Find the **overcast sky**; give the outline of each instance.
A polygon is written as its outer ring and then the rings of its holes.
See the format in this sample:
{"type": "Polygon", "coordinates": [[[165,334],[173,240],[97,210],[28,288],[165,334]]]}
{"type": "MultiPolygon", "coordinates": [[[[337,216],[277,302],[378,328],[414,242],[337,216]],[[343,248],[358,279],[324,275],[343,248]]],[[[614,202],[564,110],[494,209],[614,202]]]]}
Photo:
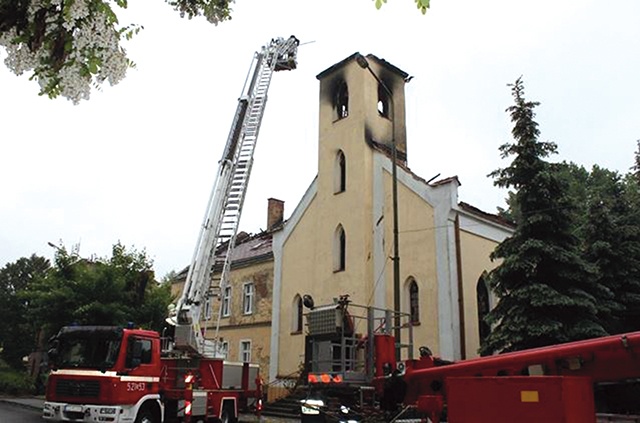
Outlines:
{"type": "Polygon", "coordinates": [[[460,199],[491,213],[504,204],[505,192],[494,187],[487,174],[509,162],[500,160],[498,146],[510,140],[511,123],[505,110],[512,102],[508,85],[522,74],[528,99],[542,102],[536,113],[543,139],[557,142],[560,154],[553,159],[572,161],[587,167],[596,164],[625,173],[631,166],[640,128],[640,1],[550,0],[434,0],[425,17],[416,10],[413,0],[391,0],[378,11],[371,0],[328,0],[313,2],[297,0],[236,0],[232,20],[215,27],[200,19],[184,20],[161,0],[133,0],[119,21],[141,23],[145,29],[125,46],[137,66],[117,87],[107,86],[77,107],[65,99],[50,100],[37,95],[38,85],[0,66],[0,266],[35,253],[52,259],[54,250],[46,244],[80,245],[80,255],[107,257],[116,241],[146,252],[154,261],[157,278],[189,264],[232,117],[254,52],[274,37],[296,35],[301,41],[298,70],[274,74],[240,229],[254,234],[265,228],[268,197],[285,200],[285,218],[289,217],[317,172],[318,73],[355,52],[376,54],[415,77],[406,87],[407,105],[408,162],[412,171],[424,178],[460,176],[460,199]]]}

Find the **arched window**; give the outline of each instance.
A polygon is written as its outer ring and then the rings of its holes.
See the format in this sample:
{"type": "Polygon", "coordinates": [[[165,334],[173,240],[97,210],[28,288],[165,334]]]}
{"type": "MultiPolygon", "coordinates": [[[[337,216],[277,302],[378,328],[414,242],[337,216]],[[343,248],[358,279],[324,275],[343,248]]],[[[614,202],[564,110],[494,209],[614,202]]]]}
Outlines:
{"type": "Polygon", "coordinates": [[[349,113],[349,99],[348,88],[346,82],[340,81],[337,85],[334,96],[334,108],[336,115],[336,119],[342,119],[348,117],[349,113]]]}
{"type": "Polygon", "coordinates": [[[490,325],[485,320],[485,318],[490,311],[489,294],[485,280],[486,274],[483,274],[479,279],[476,286],[477,304],[479,335],[481,343],[488,336],[491,330],[490,325]]]}
{"type": "Polygon", "coordinates": [[[342,225],[338,225],[334,234],[334,272],[344,271],[346,266],[346,237],[345,232],[342,225]]]}
{"type": "Polygon", "coordinates": [[[292,325],[291,329],[293,333],[298,333],[302,332],[303,326],[303,304],[301,296],[298,294],[295,295],[292,305],[292,325]]]}
{"type": "Polygon", "coordinates": [[[345,156],[343,152],[339,150],[336,156],[334,175],[334,193],[340,193],[346,191],[346,165],[345,156]]]}
{"type": "Polygon", "coordinates": [[[419,297],[419,289],[416,281],[411,277],[408,282],[407,286],[409,305],[409,312],[412,324],[416,324],[420,322],[419,297]]]}
{"type": "Polygon", "coordinates": [[[392,113],[391,106],[391,99],[388,92],[383,88],[382,84],[379,84],[378,87],[378,111],[380,115],[387,118],[391,118],[392,113]]]}

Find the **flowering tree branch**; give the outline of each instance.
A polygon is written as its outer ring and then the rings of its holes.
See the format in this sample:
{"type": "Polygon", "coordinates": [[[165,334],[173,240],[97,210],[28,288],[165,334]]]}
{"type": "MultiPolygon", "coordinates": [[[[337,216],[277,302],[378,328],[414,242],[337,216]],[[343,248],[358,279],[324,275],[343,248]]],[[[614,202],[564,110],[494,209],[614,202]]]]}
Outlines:
{"type": "MultiPolygon", "coordinates": [[[[120,42],[130,39],[143,28],[139,25],[120,26],[114,9],[127,7],[127,0],[0,0],[0,44],[7,52],[5,63],[9,69],[18,75],[31,71],[31,78],[40,84],[40,94],[54,98],[60,96],[65,97],[76,104],[83,100],[89,99],[92,88],[99,89],[106,80],[113,86],[124,78],[128,69],[135,66],[127,55],[120,42]]],[[[165,0],[183,16],[193,17],[201,15],[214,24],[230,19],[230,0],[165,0]]]]}

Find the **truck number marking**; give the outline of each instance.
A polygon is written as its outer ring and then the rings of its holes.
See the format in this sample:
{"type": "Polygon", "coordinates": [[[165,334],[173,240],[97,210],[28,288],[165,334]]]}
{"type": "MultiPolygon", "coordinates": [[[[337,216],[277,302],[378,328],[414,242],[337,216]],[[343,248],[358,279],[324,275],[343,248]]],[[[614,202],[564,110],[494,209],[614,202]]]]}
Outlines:
{"type": "Polygon", "coordinates": [[[127,391],[144,391],[146,387],[146,384],[143,382],[136,383],[130,382],[128,383],[127,384],[127,391]]]}

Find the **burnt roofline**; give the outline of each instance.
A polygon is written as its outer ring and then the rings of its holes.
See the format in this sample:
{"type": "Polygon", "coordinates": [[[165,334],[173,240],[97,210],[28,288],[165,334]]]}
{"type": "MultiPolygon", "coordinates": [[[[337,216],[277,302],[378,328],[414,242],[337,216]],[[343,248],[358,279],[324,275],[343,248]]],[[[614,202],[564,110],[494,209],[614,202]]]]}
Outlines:
{"type": "MultiPolygon", "coordinates": [[[[365,56],[368,60],[372,60],[391,71],[400,75],[403,79],[408,77],[410,75],[407,73],[383,59],[381,59],[371,53],[365,56]]],[[[355,60],[356,56],[360,54],[359,52],[356,52],[351,55],[321,72],[316,76],[317,79],[321,79],[345,65],[350,61],[355,60]]]]}

